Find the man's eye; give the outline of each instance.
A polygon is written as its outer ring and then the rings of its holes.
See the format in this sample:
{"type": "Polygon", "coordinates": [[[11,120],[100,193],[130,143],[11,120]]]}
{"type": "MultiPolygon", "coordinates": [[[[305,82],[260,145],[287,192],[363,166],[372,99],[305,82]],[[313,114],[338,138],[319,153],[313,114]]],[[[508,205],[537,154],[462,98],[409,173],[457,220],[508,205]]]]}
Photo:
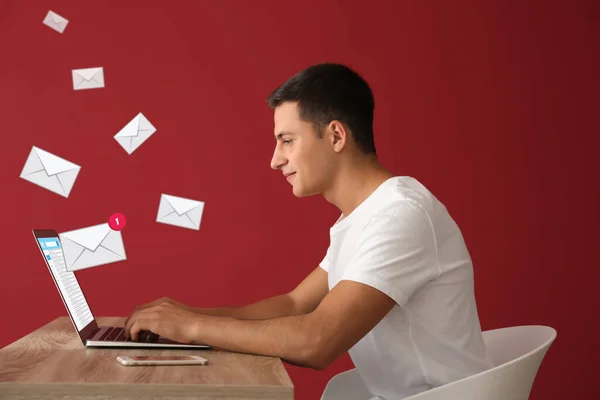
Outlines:
{"type": "Polygon", "coordinates": [[[289,139],[281,141],[285,144],[288,144],[292,142],[294,140],[289,139]]]}

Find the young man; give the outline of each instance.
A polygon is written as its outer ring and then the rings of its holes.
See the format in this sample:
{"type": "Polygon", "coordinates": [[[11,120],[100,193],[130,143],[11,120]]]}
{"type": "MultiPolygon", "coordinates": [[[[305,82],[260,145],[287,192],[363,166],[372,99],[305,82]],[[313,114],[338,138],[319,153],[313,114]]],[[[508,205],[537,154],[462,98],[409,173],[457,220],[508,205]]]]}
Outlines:
{"type": "Polygon", "coordinates": [[[460,231],[444,206],[416,178],[396,176],[382,167],[377,160],[373,136],[374,99],[368,84],[348,67],[336,64],[320,64],[308,68],[292,77],[268,98],[274,113],[276,146],[270,166],[284,175],[298,198],[320,194],[342,212],[330,231],[330,245],[322,262],[291,292],[242,307],[209,309],[190,307],[168,298],[163,298],[137,308],[126,322],[124,331],[135,340],[142,329],[181,342],[198,342],[233,351],[275,356],[297,365],[323,370],[347,350],[370,393],[385,399],[400,399],[484,370],[489,367],[475,301],[472,263],[460,231]]]}

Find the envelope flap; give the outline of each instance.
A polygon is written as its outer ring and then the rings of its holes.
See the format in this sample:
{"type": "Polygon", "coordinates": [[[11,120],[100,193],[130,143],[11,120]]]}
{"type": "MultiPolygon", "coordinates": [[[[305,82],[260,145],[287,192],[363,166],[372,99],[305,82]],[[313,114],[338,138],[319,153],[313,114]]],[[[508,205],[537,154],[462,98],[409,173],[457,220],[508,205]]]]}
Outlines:
{"type": "Polygon", "coordinates": [[[156,129],[145,116],[141,113],[139,115],[139,122],[138,131],[156,131],[156,129]]]}
{"type": "Polygon", "coordinates": [[[201,204],[201,202],[194,200],[179,197],[163,194],[163,195],[176,212],[178,215],[182,215],[188,212],[201,204]]]}
{"type": "Polygon", "coordinates": [[[138,129],[140,125],[140,119],[142,115],[141,113],[135,117],[113,137],[133,137],[138,136],[139,131],[138,130],[138,129]]]}
{"type": "Polygon", "coordinates": [[[111,230],[105,238],[101,241],[101,246],[114,253],[126,259],[126,255],[124,246],[122,236],[120,231],[115,231],[111,230]]]}
{"type": "Polygon", "coordinates": [[[63,23],[68,22],[66,19],[55,13],[51,11],[50,12],[51,17],[55,23],[63,23]]]}
{"type": "Polygon", "coordinates": [[[54,175],[63,172],[69,171],[75,169],[80,168],[80,166],[50,153],[34,146],[33,148],[38,156],[44,167],[48,175],[54,175]]]}
{"type": "Polygon", "coordinates": [[[75,73],[83,78],[87,81],[93,79],[96,74],[102,70],[101,68],[89,68],[85,69],[78,69],[74,70],[75,73]]]}
{"type": "Polygon", "coordinates": [[[79,229],[62,233],[59,235],[74,242],[94,252],[99,246],[107,235],[111,232],[111,228],[107,223],[97,225],[79,229]]]}

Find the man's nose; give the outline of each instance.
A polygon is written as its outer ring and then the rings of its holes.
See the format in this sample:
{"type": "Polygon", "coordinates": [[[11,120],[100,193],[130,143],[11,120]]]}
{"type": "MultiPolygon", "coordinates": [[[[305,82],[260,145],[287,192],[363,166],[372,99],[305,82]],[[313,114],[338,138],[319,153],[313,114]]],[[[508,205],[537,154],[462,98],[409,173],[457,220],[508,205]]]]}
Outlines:
{"type": "Polygon", "coordinates": [[[271,168],[275,170],[279,169],[288,162],[287,161],[281,154],[277,149],[276,149],[274,153],[270,165],[271,163],[271,168]]]}

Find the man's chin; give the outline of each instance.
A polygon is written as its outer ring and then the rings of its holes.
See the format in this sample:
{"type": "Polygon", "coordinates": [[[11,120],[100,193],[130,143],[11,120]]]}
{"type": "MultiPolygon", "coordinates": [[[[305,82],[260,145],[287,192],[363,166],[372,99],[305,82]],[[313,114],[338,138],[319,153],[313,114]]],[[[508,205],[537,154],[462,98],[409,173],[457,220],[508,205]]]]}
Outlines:
{"type": "Polygon", "coordinates": [[[293,193],[297,198],[301,198],[310,197],[315,195],[319,193],[315,192],[312,192],[304,190],[294,187],[293,189],[293,193]]]}

